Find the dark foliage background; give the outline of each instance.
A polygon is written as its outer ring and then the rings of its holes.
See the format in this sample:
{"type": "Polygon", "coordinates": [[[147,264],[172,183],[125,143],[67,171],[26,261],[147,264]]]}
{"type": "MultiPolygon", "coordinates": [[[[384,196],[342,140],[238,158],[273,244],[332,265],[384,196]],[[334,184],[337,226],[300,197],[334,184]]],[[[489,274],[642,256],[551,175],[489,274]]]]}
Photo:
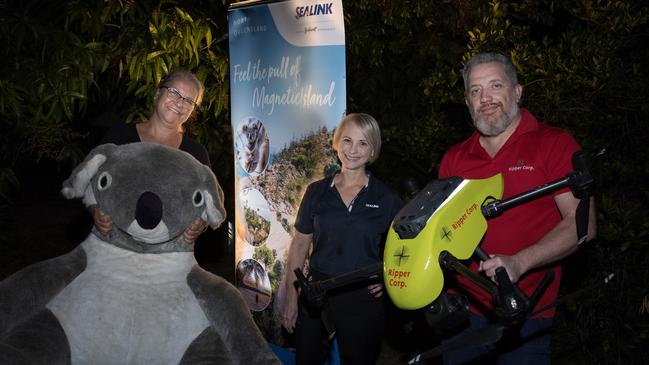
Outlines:
{"type": "MultiPolygon", "coordinates": [[[[402,182],[411,176],[422,185],[436,176],[436,168],[446,148],[469,135],[472,127],[464,102],[460,72],[463,62],[476,51],[498,51],[511,56],[520,71],[520,80],[524,87],[523,104],[544,122],[570,130],[586,150],[606,149],[598,200],[599,237],[566,261],[565,293],[599,282],[607,273],[615,273],[614,281],[567,302],[558,312],[553,346],[555,363],[608,364],[646,363],[649,358],[649,221],[646,217],[649,204],[649,164],[645,157],[649,111],[649,11],[643,0],[623,1],[581,0],[574,1],[358,0],[344,1],[347,41],[348,110],[373,113],[382,124],[385,146],[373,173],[402,191],[402,182]]],[[[28,263],[58,254],[68,247],[35,245],[38,240],[74,242],[78,235],[58,232],[73,206],[56,196],[57,187],[112,122],[141,120],[148,114],[155,84],[169,70],[180,65],[197,73],[208,89],[198,117],[189,125],[190,132],[208,147],[215,172],[226,189],[231,186],[233,165],[228,94],[227,1],[41,0],[0,0],[0,237],[3,277],[28,263]],[[59,210],[42,208],[48,204],[59,210]]],[[[217,253],[227,255],[227,248],[217,253]]]]}

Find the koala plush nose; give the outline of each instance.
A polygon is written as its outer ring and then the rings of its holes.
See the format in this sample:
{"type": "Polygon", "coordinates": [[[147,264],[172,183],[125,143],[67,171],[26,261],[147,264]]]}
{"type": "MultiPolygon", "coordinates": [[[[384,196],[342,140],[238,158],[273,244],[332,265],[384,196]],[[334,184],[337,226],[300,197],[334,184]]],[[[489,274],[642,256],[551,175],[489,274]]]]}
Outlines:
{"type": "Polygon", "coordinates": [[[135,213],[135,218],[139,225],[144,229],[152,229],[156,227],[161,220],[163,211],[161,199],[155,193],[147,191],[141,194],[137,202],[135,213]]]}

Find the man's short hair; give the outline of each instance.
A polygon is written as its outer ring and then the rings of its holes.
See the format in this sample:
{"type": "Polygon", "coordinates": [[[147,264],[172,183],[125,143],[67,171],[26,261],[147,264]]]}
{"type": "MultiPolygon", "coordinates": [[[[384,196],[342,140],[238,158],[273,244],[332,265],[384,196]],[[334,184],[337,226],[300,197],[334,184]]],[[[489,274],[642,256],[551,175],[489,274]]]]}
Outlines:
{"type": "Polygon", "coordinates": [[[509,58],[499,53],[478,53],[471,57],[466,63],[462,72],[464,83],[465,91],[468,91],[469,87],[468,80],[471,69],[476,65],[488,63],[501,63],[504,67],[505,74],[509,81],[514,85],[518,85],[517,70],[509,58]]]}

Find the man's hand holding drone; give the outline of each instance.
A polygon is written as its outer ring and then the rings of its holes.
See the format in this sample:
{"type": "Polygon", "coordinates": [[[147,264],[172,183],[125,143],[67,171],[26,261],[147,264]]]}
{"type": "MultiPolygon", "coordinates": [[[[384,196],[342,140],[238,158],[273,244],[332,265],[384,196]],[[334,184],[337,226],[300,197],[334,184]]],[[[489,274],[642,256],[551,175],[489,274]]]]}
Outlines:
{"type": "Polygon", "coordinates": [[[489,260],[484,261],[480,261],[479,270],[489,277],[492,281],[496,282],[496,268],[501,267],[505,268],[512,283],[516,283],[525,272],[525,271],[515,257],[516,256],[508,256],[491,254],[489,260]]]}

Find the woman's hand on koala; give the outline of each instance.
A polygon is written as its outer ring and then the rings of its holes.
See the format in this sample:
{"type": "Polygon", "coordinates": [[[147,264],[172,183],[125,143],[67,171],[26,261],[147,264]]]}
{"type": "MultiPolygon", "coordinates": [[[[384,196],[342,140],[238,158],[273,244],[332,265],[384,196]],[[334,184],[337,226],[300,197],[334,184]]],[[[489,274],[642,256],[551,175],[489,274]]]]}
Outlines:
{"type": "Polygon", "coordinates": [[[189,244],[193,244],[196,239],[207,229],[207,222],[206,222],[200,218],[198,218],[190,224],[184,231],[183,236],[185,243],[189,244]]]}
{"type": "Polygon", "coordinates": [[[90,205],[88,208],[93,218],[95,226],[100,233],[106,235],[112,230],[113,224],[112,219],[110,215],[105,213],[99,209],[98,205],[90,205]]]}
{"type": "MultiPolygon", "coordinates": [[[[95,227],[101,234],[106,235],[112,230],[113,224],[112,219],[110,215],[101,211],[97,205],[90,205],[88,208],[93,218],[95,227]]],[[[187,244],[193,244],[196,239],[207,229],[207,223],[200,218],[198,218],[188,226],[183,233],[183,238],[187,244]]]]}

